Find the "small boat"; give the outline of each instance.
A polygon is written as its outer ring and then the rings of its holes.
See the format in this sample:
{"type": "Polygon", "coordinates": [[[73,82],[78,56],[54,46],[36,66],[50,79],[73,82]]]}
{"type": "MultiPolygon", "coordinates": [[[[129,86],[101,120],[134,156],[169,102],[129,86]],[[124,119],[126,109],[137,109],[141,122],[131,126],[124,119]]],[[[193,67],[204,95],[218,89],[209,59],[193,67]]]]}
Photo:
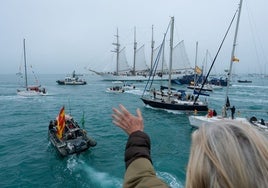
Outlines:
{"type": "Polygon", "coordinates": [[[214,86],[227,86],[227,78],[221,78],[223,77],[217,78],[215,77],[209,80],[209,84],[213,85],[214,86]]]}
{"type": "MultiPolygon", "coordinates": [[[[28,83],[27,67],[26,56],[25,39],[23,39],[23,46],[24,62],[24,74],[25,84],[25,88],[23,89],[17,89],[17,94],[21,96],[27,97],[36,96],[40,96],[47,95],[46,89],[41,87],[42,86],[38,84],[36,85],[29,86],[28,83]]],[[[18,75],[22,76],[22,73],[18,73],[18,75]]]]}
{"type": "Polygon", "coordinates": [[[48,129],[48,137],[53,146],[57,149],[61,156],[66,156],[71,154],[80,153],[87,150],[91,147],[92,147],[96,146],[97,142],[92,138],[88,136],[86,130],[81,128],[80,127],[76,121],[75,122],[73,118],[71,115],[65,114],[64,109],[64,107],[62,107],[59,114],[54,121],[52,120],[50,121],[48,129]]]}
{"type": "MultiPolygon", "coordinates": [[[[198,92],[201,88],[203,86],[199,84],[197,85],[191,85],[187,86],[188,89],[197,90],[198,92]]],[[[213,92],[213,87],[209,84],[205,84],[202,89],[202,91],[206,91],[213,92]]]]}
{"type": "Polygon", "coordinates": [[[239,84],[240,83],[252,83],[252,81],[248,80],[237,80],[239,84]]]}
{"type": "Polygon", "coordinates": [[[124,83],[121,81],[114,81],[112,82],[113,84],[114,85],[106,89],[106,92],[113,93],[123,93],[127,90],[124,88],[124,83]]]}
{"type": "Polygon", "coordinates": [[[249,120],[250,123],[260,130],[264,131],[268,131],[268,122],[263,119],[258,120],[255,116],[252,116],[249,120]]]}
{"type": "Polygon", "coordinates": [[[132,83],[128,84],[127,82],[124,82],[123,87],[123,89],[127,91],[128,90],[132,90],[136,89],[136,86],[132,83]]]}
{"type": "Polygon", "coordinates": [[[56,82],[60,85],[86,85],[87,83],[85,79],[83,79],[79,78],[79,75],[74,73],[76,72],[74,70],[72,74],[73,75],[67,75],[64,80],[57,80],[56,82]]]}

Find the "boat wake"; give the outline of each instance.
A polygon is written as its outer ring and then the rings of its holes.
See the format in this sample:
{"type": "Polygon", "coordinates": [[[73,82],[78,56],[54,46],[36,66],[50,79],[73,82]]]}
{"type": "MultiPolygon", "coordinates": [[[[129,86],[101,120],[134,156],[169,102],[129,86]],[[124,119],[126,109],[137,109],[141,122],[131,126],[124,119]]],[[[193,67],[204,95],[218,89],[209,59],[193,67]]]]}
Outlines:
{"type": "Polygon", "coordinates": [[[99,187],[100,188],[106,187],[113,188],[123,187],[123,183],[122,185],[123,180],[115,177],[113,177],[109,174],[104,172],[100,172],[95,169],[91,167],[82,160],[79,159],[75,157],[75,155],[68,159],[67,164],[67,168],[72,172],[80,171],[79,175],[83,170],[89,180],[88,181],[92,186],[92,184],[97,188],[99,187]]]}
{"type": "Polygon", "coordinates": [[[169,113],[176,114],[184,114],[188,112],[189,111],[182,111],[174,110],[164,109],[160,108],[162,109],[159,108],[155,108],[148,105],[145,105],[145,107],[150,109],[157,110],[165,111],[169,113]]]}
{"type": "MultiPolygon", "coordinates": [[[[93,168],[87,164],[82,160],[78,158],[77,157],[76,155],[72,155],[67,161],[67,168],[72,174],[76,174],[78,171],[80,175],[82,170],[83,171],[88,179],[88,183],[89,181],[92,186],[92,184],[97,188],[102,188],[106,187],[113,188],[123,187],[123,178],[120,178],[114,177],[110,174],[104,172],[100,172],[93,168]]],[[[175,188],[180,188],[184,187],[182,182],[181,182],[173,175],[169,173],[165,172],[156,172],[157,176],[169,185],[170,187],[175,188]]]]}
{"type": "Polygon", "coordinates": [[[261,89],[268,89],[268,86],[256,85],[232,85],[233,87],[238,88],[255,88],[258,89],[256,88],[261,89]]]}
{"type": "Polygon", "coordinates": [[[141,96],[143,92],[143,91],[139,89],[135,89],[133,90],[129,90],[125,91],[125,93],[134,94],[132,95],[137,95],[141,96]]]}

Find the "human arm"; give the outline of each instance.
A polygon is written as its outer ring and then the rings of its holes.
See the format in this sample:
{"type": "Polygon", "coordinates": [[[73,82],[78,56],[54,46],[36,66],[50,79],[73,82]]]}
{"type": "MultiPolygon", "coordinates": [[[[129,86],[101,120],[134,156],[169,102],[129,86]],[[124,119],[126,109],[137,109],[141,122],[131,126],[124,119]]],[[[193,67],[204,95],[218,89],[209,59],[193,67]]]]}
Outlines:
{"type": "Polygon", "coordinates": [[[126,146],[125,151],[125,159],[126,171],[124,181],[124,187],[168,187],[165,183],[157,177],[155,171],[153,167],[152,162],[150,155],[151,144],[149,136],[145,133],[143,131],[144,128],[143,119],[141,112],[139,109],[136,110],[137,116],[132,115],[123,105],[119,105],[119,109],[113,108],[113,112],[114,112],[112,116],[114,124],[119,127],[126,132],[129,136],[126,146]]]}

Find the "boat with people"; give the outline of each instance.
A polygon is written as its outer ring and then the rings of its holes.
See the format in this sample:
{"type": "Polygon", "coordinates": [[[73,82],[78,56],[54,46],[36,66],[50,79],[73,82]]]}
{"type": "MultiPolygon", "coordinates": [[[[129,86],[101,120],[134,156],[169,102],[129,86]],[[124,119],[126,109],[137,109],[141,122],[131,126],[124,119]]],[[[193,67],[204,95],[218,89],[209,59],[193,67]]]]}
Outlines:
{"type": "Polygon", "coordinates": [[[80,76],[81,76],[80,74],[76,74],[74,70],[73,73],[71,75],[67,75],[64,80],[57,80],[56,82],[60,85],[85,85],[87,84],[86,80],[79,77],[80,76]]]}
{"type": "MultiPolygon", "coordinates": [[[[169,77],[167,89],[163,89],[163,87],[160,87],[160,91],[155,89],[156,88],[152,88],[154,81],[154,77],[150,76],[144,89],[141,99],[144,103],[144,104],[154,108],[166,109],[168,110],[191,111],[197,110],[200,111],[207,111],[208,109],[208,105],[206,101],[204,102],[199,100],[195,101],[194,98],[195,98],[192,94],[192,97],[183,97],[184,93],[180,91],[176,91],[172,90],[171,85],[171,77],[173,50],[173,44],[174,22],[174,17],[171,17],[171,20],[168,27],[167,32],[169,29],[170,33],[170,44],[169,71],[169,77]]],[[[163,57],[164,50],[164,46],[166,34],[165,33],[163,41],[155,62],[153,67],[154,67],[153,71],[156,71],[161,56],[163,57]]]]}
{"type": "Polygon", "coordinates": [[[249,120],[250,123],[257,128],[262,131],[266,131],[267,134],[268,132],[268,122],[261,118],[262,119],[258,119],[254,116],[252,116],[249,120]]]}
{"type": "Polygon", "coordinates": [[[62,107],[58,115],[55,120],[51,120],[48,127],[48,137],[53,146],[55,147],[61,156],[65,156],[77,153],[78,154],[89,149],[90,148],[96,146],[97,142],[92,138],[88,135],[85,129],[80,127],[76,121],[75,121],[71,115],[65,113],[64,107],[62,107]]]}
{"type": "Polygon", "coordinates": [[[121,81],[113,81],[112,83],[114,84],[110,87],[106,88],[106,92],[113,93],[124,93],[125,91],[125,89],[123,87],[123,82],[121,81]]]}
{"type": "Polygon", "coordinates": [[[113,81],[112,84],[113,84],[112,86],[107,88],[106,91],[106,92],[113,93],[124,93],[126,91],[133,90],[137,87],[133,84],[128,84],[127,82],[117,81],[113,81]]]}
{"type": "MultiPolygon", "coordinates": [[[[34,96],[42,96],[47,95],[47,93],[46,89],[39,84],[38,81],[37,77],[35,75],[35,79],[37,83],[38,84],[32,85],[30,86],[28,83],[27,65],[26,50],[26,43],[24,38],[23,41],[23,49],[24,67],[24,79],[25,85],[23,89],[17,89],[17,93],[18,95],[27,97],[34,96]]],[[[20,72],[16,74],[23,78],[23,73],[20,72]]]]}
{"type": "MultiPolygon", "coordinates": [[[[203,125],[208,125],[214,122],[227,120],[232,121],[234,121],[238,123],[244,123],[249,124],[248,120],[246,118],[240,117],[235,117],[235,113],[236,109],[234,105],[231,107],[228,95],[229,93],[230,82],[232,74],[232,70],[233,62],[238,61],[238,60],[235,56],[235,49],[237,42],[237,38],[239,23],[241,13],[242,3],[243,0],[240,0],[240,3],[238,8],[233,18],[235,18],[235,17],[238,12],[237,18],[234,40],[233,42],[231,56],[230,64],[230,68],[228,69],[227,86],[226,88],[225,103],[222,108],[221,115],[215,114],[214,116],[209,110],[207,115],[203,116],[198,115],[194,114],[189,116],[190,125],[193,127],[198,128],[203,125]],[[227,116],[227,111],[230,110],[231,112],[231,116],[227,116]]],[[[216,55],[210,69],[211,70],[212,67],[215,61],[217,56],[216,55]]],[[[210,71],[208,72],[206,78],[206,80],[209,75],[210,71]]],[[[226,34],[228,33],[230,27],[229,27],[226,34]]],[[[233,19],[231,23],[230,26],[233,22],[233,19]]],[[[219,47],[218,51],[218,53],[220,49],[219,47]]],[[[224,39],[222,42],[223,43],[224,39]]]]}

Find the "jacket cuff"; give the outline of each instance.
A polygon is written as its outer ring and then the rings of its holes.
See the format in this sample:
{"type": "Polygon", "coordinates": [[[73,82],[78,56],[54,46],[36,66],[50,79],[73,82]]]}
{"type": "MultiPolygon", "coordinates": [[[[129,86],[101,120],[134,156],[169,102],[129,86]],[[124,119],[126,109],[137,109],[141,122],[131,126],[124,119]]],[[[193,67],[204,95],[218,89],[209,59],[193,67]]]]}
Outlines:
{"type": "Polygon", "coordinates": [[[142,158],[146,158],[152,162],[150,155],[150,140],[149,136],[145,133],[141,131],[136,131],[129,136],[126,146],[125,151],[125,162],[126,168],[135,160],[142,157],[142,158]]]}

